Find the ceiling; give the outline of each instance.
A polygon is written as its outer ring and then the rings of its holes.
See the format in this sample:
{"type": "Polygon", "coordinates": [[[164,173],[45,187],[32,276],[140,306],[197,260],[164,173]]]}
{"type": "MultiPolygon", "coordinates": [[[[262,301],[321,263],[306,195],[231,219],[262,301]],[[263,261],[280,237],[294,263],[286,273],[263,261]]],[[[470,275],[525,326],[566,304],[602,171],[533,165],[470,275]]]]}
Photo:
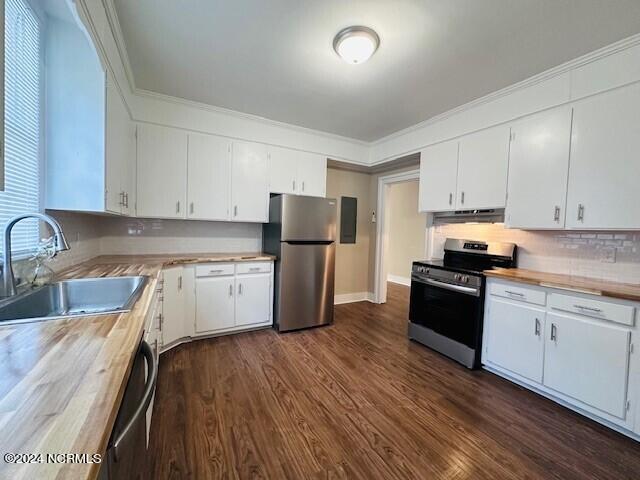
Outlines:
{"type": "Polygon", "coordinates": [[[640,0],[233,0],[114,0],[137,88],[200,102],[365,141],[373,141],[640,31],[640,0]],[[376,54],[364,65],[348,65],[332,51],[332,39],[341,28],[356,24],[368,25],[379,33],[382,42],[376,54]]]}

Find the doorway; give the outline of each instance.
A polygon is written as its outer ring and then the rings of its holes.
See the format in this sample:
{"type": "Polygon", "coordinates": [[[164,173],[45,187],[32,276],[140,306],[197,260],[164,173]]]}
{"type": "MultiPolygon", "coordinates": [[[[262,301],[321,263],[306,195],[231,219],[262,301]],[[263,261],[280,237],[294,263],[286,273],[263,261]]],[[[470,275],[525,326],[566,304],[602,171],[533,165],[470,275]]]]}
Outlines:
{"type": "Polygon", "coordinates": [[[418,212],[418,192],[419,170],[414,170],[380,177],[378,181],[376,253],[374,294],[376,303],[385,303],[387,298],[387,282],[408,286],[410,281],[412,261],[426,258],[426,247],[427,215],[418,212]]]}

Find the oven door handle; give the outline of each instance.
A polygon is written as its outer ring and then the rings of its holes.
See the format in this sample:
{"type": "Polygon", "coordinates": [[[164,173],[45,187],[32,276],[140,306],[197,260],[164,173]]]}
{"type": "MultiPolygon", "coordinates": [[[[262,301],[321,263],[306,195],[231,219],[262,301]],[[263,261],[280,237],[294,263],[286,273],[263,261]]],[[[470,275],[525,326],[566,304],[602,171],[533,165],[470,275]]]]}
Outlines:
{"type": "Polygon", "coordinates": [[[428,278],[420,278],[418,281],[437,287],[453,291],[470,295],[479,296],[480,292],[477,288],[461,286],[438,281],[428,278]]]}

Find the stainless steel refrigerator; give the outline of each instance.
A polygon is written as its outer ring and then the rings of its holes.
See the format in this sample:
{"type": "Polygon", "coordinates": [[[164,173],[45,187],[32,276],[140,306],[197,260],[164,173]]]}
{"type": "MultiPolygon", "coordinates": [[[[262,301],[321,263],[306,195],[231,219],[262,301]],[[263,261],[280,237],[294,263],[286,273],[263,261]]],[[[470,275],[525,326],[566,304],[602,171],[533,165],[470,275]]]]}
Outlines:
{"type": "Polygon", "coordinates": [[[274,326],[280,332],[295,330],[329,324],[333,323],[336,222],[336,199],[290,195],[273,196],[270,201],[269,223],[263,225],[263,250],[276,256],[275,271],[274,314],[274,326]]]}

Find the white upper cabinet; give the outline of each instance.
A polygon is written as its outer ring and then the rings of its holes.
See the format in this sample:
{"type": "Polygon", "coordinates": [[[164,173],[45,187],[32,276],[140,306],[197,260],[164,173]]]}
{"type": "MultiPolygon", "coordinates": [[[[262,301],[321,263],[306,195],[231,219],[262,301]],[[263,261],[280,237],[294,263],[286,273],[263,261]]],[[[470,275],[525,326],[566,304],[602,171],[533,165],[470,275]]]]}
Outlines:
{"type": "Polygon", "coordinates": [[[428,147],[421,151],[420,164],[419,195],[419,210],[422,212],[455,210],[457,176],[458,164],[458,141],[450,141],[428,147]]]}
{"type": "Polygon", "coordinates": [[[267,149],[265,145],[251,142],[234,142],[232,148],[232,158],[231,179],[232,191],[231,196],[232,204],[231,220],[249,222],[268,222],[269,190],[269,178],[267,154],[267,149]]]}
{"type": "Polygon", "coordinates": [[[566,222],[567,227],[575,229],[640,229],[640,203],[638,199],[638,181],[640,174],[640,85],[634,85],[616,90],[578,102],[574,106],[566,222]]]}
{"type": "Polygon", "coordinates": [[[131,215],[135,215],[135,127],[125,103],[110,73],[106,72],[99,60],[94,47],[80,28],[72,22],[52,21],[47,27],[45,55],[45,88],[44,131],[46,169],[45,208],[53,209],[131,215]]]}
{"type": "Polygon", "coordinates": [[[506,227],[528,229],[554,229],[563,228],[565,223],[565,210],[569,161],[571,122],[572,111],[570,107],[562,107],[524,118],[512,126],[512,137],[509,158],[508,197],[505,215],[506,227]]]}
{"type": "Polygon", "coordinates": [[[186,218],[187,163],[187,135],[184,131],[144,124],[139,124],[137,134],[137,214],[141,217],[170,218],[186,218]]]}
{"type": "Polygon", "coordinates": [[[231,154],[232,142],[225,138],[208,135],[188,134],[188,180],[187,184],[188,196],[187,217],[191,219],[210,220],[229,220],[230,216],[231,162],[231,154]]]}
{"type": "Polygon", "coordinates": [[[324,197],[326,193],[326,172],[327,164],[326,157],[316,154],[279,147],[269,147],[268,151],[269,163],[270,185],[269,189],[271,193],[284,193],[324,197]]]}
{"type": "Polygon", "coordinates": [[[299,189],[297,193],[303,195],[322,197],[326,196],[327,158],[320,155],[306,152],[300,155],[297,166],[298,182],[299,189]]]}
{"type": "Polygon", "coordinates": [[[106,141],[105,145],[106,157],[106,169],[105,202],[107,211],[127,215],[135,215],[135,197],[136,187],[135,183],[136,173],[136,142],[135,138],[136,132],[135,124],[131,121],[125,104],[112,79],[108,75],[106,94],[106,141]]]}
{"type": "Polygon", "coordinates": [[[293,194],[297,193],[298,184],[297,163],[299,152],[294,150],[278,147],[271,146],[268,150],[270,175],[269,188],[271,193],[278,193],[293,194]]]}
{"type": "Polygon", "coordinates": [[[510,130],[508,126],[500,126],[469,135],[461,138],[459,144],[459,150],[457,184],[456,210],[499,208],[504,208],[506,203],[507,177],[509,157],[509,142],[510,130]]]}

